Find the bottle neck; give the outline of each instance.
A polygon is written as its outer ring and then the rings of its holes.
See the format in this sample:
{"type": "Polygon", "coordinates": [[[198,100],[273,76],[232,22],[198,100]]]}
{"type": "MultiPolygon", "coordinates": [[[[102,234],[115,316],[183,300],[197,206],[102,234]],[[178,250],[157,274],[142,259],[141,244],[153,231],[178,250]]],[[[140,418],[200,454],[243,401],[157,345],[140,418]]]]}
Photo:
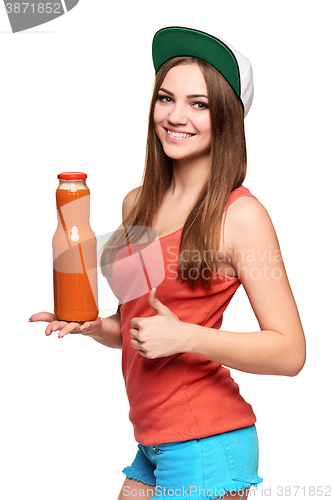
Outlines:
{"type": "Polygon", "coordinates": [[[70,190],[74,189],[72,190],[88,189],[86,182],[86,179],[59,179],[59,182],[58,189],[70,190]]]}
{"type": "Polygon", "coordinates": [[[56,203],[58,211],[58,217],[64,227],[64,228],[71,224],[71,225],[76,222],[88,222],[90,215],[90,192],[86,184],[85,180],[60,180],[58,188],[56,192],[56,203]]]}

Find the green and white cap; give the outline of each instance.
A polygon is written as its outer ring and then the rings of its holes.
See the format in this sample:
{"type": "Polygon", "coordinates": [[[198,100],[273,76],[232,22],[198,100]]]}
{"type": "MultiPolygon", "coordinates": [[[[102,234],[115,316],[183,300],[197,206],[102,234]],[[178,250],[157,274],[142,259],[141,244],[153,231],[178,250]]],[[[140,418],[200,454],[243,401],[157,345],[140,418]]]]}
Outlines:
{"type": "Polygon", "coordinates": [[[235,92],[238,97],[241,101],[244,109],[244,117],[246,116],[251,106],[253,99],[253,76],[251,63],[247,57],[246,57],[224,40],[208,34],[204,32],[184,27],[167,27],[158,31],[153,38],[152,51],[154,67],[156,71],[168,60],[174,57],[181,56],[188,56],[197,57],[209,63],[213,66],[223,75],[235,92]]]}

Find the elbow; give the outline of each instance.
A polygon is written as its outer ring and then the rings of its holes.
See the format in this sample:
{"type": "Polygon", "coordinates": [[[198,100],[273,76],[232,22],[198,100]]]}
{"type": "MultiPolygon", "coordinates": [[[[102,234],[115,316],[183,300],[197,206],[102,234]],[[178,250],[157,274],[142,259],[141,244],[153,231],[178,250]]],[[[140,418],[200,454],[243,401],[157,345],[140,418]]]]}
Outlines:
{"type": "Polygon", "coordinates": [[[303,368],[305,363],[305,358],[303,362],[295,363],[289,369],[285,374],[286,376],[290,377],[294,377],[298,375],[303,368]]]}
{"type": "Polygon", "coordinates": [[[306,361],[306,352],[305,345],[304,347],[299,349],[295,352],[293,352],[293,353],[288,364],[288,367],[286,371],[285,375],[289,377],[294,377],[298,375],[300,373],[304,366],[306,361]]]}

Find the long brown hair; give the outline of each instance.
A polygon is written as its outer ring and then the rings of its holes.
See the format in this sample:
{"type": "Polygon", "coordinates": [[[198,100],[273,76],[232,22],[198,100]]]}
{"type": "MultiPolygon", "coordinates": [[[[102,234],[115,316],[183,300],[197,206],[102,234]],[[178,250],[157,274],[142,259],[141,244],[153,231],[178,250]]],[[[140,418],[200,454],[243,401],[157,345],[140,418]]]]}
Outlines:
{"type": "MultiPolygon", "coordinates": [[[[243,183],[246,173],[246,148],[244,128],[244,114],[242,104],[231,87],[220,73],[208,63],[200,59],[192,57],[175,57],[165,63],[157,72],[150,106],[145,166],[142,185],[134,204],[122,224],[124,228],[136,226],[151,227],[155,215],[160,205],[164,194],[170,185],[173,171],[172,160],[166,156],[155,132],[153,116],[158,92],[168,71],[175,66],[181,64],[197,63],[202,70],[207,85],[212,134],[210,173],[196,200],[183,228],[180,244],[178,265],[182,272],[178,274],[194,289],[199,279],[204,287],[209,291],[212,273],[217,267],[217,254],[220,244],[223,214],[231,192],[243,183]],[[190,258],[183,262],[181,257],[183,249],[190,258]],[[197,270],[194,276],[192,270],[197,270]]],[[[108,264],[119,247],[124,243],[119,235],[124,233],[118,232],[117,236],[111,237],[104,247],[101,257],[101,268],[103,275],[107,275],[108,264]]]]}

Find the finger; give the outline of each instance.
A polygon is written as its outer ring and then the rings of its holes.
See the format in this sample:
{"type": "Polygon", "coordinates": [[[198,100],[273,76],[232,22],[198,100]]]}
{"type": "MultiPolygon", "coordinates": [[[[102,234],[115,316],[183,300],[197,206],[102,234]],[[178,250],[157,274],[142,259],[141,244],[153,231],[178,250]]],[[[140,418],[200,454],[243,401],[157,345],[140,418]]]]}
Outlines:
{"type": "Polygon", "coordinates": [[[69,333],[80,333],[80,326],[82,326],[78,323],[76,323],[72,322],[65,325],[65,327],[60,330],[58,336],[58,338],[62,338],[69,333]]]}
{"type": "Polygon", "coordinates": [[[60,330],[66,326],[68,324],[64,321],[52,321],[47,327],[45,331],[45,333],[47,336],[51,334],[52,332],[60,330]]]}
{"type": "Polygon", "coordinates": [[[130,335],[132,339],[137,340],[138,340],[137,336],[139,332],[139,330],[134,328],[131,328],[129,331],[129,335],[130,335]]]}
{"type": "Polygon", "coordinates": [[[43,321],[51,322],[57,319],[53,313],[45,312],[40,312],[35,314],[34,314],[29,318],[28,322],[43,321]]]}
{"type": "Polygon", "coordinates": [[[135,318],[135,317],[130,320],[130,325],[132,328],[139,329],[139,323],[138,325],[140,318],[135,318]]]}
{"type": "Polygon", "coordinates": [[[88,322],[86,322],[80,326],[80,330],[84,332],[85,331],[89,330],[92,326],[92,323],[88,322]]]}
{"type": "Polygon", "coordinates": [[[138,350],[142,350],[142,345],[143,343],[136,339],[132,339],[130,342],[132,347],[138,350]]]}
{"type": "Polygon", "coordinates": [[[148,295],[148,302],[156,314],[161,315],[168,315],[173,314],[172,311],[157,298],[157,288],[152,288],[148,295]]]}

